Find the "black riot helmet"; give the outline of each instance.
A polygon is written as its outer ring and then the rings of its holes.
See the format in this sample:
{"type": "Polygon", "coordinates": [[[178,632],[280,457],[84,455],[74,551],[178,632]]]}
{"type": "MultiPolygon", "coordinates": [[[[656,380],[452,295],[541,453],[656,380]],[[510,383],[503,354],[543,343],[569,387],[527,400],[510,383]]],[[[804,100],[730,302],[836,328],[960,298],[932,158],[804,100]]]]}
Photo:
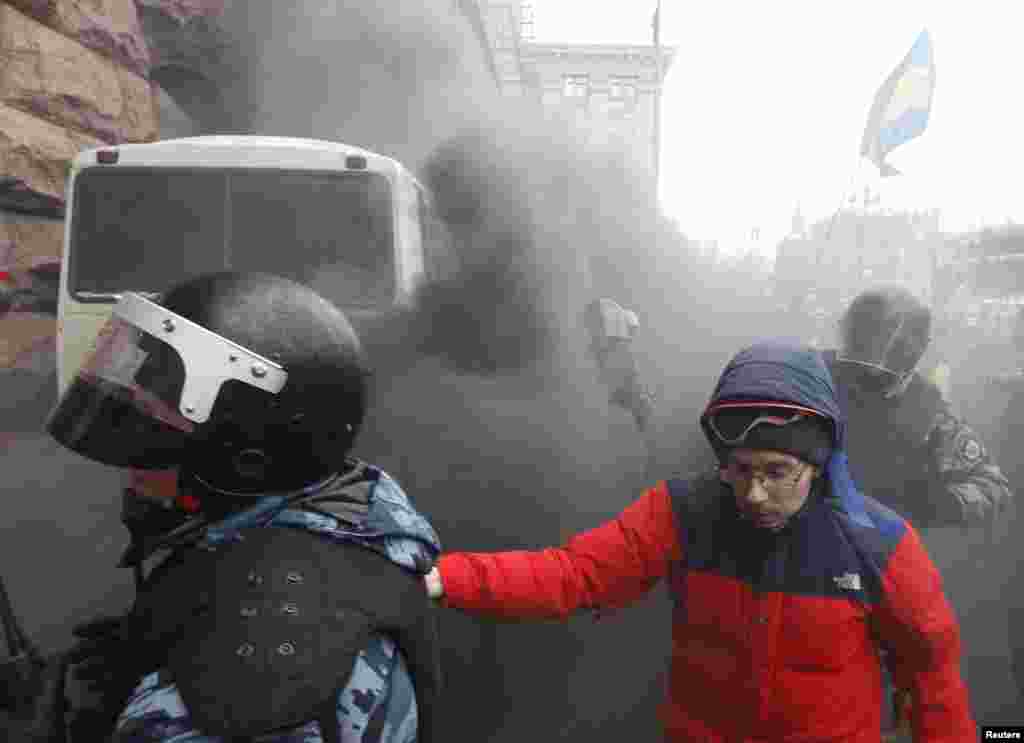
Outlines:
{"type": "Polygon", "coordinates": [[[861,393],[891,396],[902,392],[909,382],[931,339],[931,311],[909,291],[901,287],[882,287],[863,292],[854,299],[842,317],[840,325],[840,346],[836,358],[836,373],[839,382],[861,393]]]}
{"type": "Polygon", "coordinates": [[[84,456],[110,465],[143,469],[178,468],[215,492],[244,495],[294,490],[316,482],[340,468],[364,418],[368,378],[358,337],[342,311],[306,286],[268,274],[218,273],[191,279],[169,290],[158,303],[136,294],[124,294],[99,337],[94,351],[51,415],[47,430],[62,444],[84,456]]]}

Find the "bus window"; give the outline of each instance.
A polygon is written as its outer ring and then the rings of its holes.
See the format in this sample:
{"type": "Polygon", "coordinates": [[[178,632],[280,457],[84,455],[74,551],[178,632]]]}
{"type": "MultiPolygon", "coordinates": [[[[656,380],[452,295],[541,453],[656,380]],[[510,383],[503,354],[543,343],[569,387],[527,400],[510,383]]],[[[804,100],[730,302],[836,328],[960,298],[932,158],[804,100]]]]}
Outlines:
{"type": "Polygon", "coordinates": [[[69,259],[69,289],[75,298],[85,302],[99,294],[101,300],[112,301],[113,295],[125,291],[160,292],[185,276],[225,269],[222,254],[225,226],[223,176],[214,172],[157,170],[126,168],[111,169],[91,168],[82,171],[76,178],[73,199],[73,213],[69,259]]]}
{"type": "Polygon", "coordinates": [[[224,269],[274,273],[305,283],[341,306],[372,306],[392,303],[396,290],[391,186],[385,176],[370,172],[326,172],[228,168],[88,168],[76,177],[69,259],[69,288],[75,299],[109,301],[122,291],[160,292],[189,276],[224,269]]]}
{"type": "Polygon", "coordinates": [[[288,277],[308,285],[339,305],[370,306],[392,302],[396,291],[393,222],[391,189],[386,176],[369,172],[311,173],[252,171],[234,173],[231,177],[231,263],[240,270],[268,272],[288,277]]]}

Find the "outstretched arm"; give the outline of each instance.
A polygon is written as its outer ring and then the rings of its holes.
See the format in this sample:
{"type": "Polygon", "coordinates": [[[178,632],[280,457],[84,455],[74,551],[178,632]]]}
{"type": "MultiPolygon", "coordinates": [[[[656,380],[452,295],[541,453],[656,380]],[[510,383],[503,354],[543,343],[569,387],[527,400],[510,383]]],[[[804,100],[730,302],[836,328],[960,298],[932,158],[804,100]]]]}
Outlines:
{"type": "Polygon", "coordinates": [[[671,561],[681,559],[681,554],[673,513],[666,485],[662,482],[647,491],[616,518],[594,529],[571,538],[563,547],[533,551],[515,551],[488,553],[450,553],[442,556],[435,571],[426,577],[428,592],[435,596],[443,595],[448,606],[505,618],[563,619],[579,609],[623,606],[640,598],[667,572],[671,561]]]}

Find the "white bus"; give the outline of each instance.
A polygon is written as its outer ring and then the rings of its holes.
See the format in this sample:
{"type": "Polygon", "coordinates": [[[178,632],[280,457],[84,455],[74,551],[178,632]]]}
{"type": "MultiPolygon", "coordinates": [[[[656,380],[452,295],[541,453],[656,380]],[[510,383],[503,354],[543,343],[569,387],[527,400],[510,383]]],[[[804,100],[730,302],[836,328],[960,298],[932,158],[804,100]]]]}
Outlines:
{"type": "Polygon", "coordinates": [[[433,212],[428,193],[407,169],[393,159],[352,146],[324,141],[262,136],[202,136],[149,143],[112,146],[80,152],[70,172],[58,311],[58,381],[63,392],[122,292],[133,291],[154,296],[190,276],[226,269],[274,273],[307,284],[343,308],[358,326],[360,318],[410,306],[420,283],[456,271],[450,240],[433,212]]]}

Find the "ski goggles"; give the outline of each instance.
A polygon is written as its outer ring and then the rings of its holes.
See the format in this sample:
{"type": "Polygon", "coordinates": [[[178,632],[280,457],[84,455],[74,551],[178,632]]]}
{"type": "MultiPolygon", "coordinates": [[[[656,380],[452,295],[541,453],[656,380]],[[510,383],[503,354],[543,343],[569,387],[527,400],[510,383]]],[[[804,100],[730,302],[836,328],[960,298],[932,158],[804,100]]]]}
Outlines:
{"type": "Polygon", "coordinates": [[[821,416],[819,412],[798,405],[782,404],[778,405],[764,404],[736,403],[734,404],[724,403],[710,407],[703,417],[707,427],[721,444],[731,447],[742,445],[758,426],[765,425],[780,427],[802,420],[811,416],[821,416]]]}

